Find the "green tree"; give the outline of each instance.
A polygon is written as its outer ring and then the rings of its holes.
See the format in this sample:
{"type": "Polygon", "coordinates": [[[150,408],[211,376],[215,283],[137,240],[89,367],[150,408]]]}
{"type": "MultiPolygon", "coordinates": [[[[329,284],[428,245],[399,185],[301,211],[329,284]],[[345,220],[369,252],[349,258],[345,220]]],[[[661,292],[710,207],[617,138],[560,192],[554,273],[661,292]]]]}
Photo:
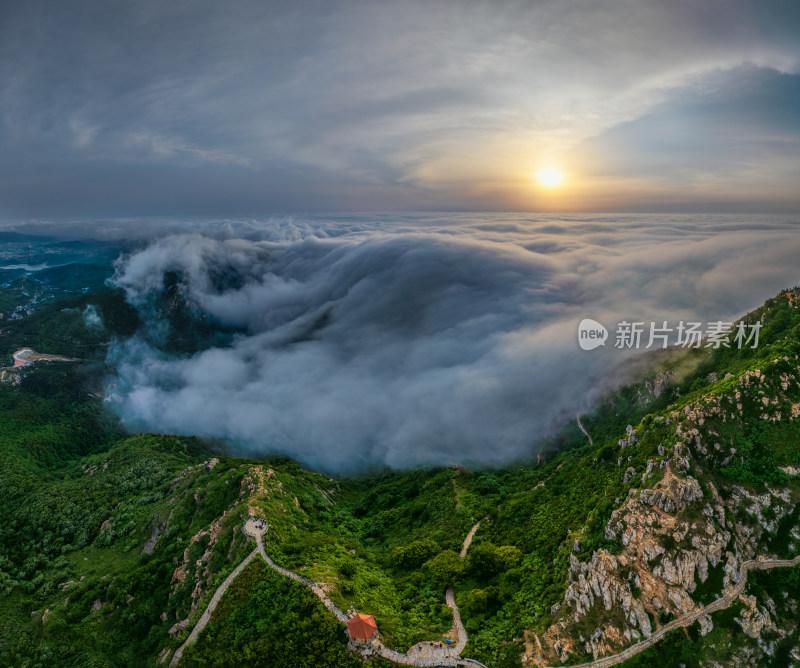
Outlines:
{"type": "Polygon", "coordinates": [[[494,557],[496,569],[505,572],[517,566],[520,562],[522,555],[521,551],[515,546],[507,545],[496,548],[494,557]]]}
{"type": "Polygon", "coordinates": [[[440,551],[440,547],[435,541],[428,539],[414,541],[405,546],[398,547],[393,550],[390,556],[390,562],[395,566],[408,570],[417,568],[430,559],[440,551]]]}
{"type": "Polygon", "coordinates": [[[424,563],[423,568],[429,576],[433,585],[440,588],[450,586],[457,582],[463,574],[464,568],[463,560],[456,551],[448,550],[444,550],[436,556],[424,563]]]}
{"type": "Polygon", "coordinates": [[[468,564],[470,572],[478,576],[484,576],[492,574],[495,569],[495,553],[497,548],[491,543],[487,542],[483,542],[476,545],[472,546],[468,554],[468,564]]]}

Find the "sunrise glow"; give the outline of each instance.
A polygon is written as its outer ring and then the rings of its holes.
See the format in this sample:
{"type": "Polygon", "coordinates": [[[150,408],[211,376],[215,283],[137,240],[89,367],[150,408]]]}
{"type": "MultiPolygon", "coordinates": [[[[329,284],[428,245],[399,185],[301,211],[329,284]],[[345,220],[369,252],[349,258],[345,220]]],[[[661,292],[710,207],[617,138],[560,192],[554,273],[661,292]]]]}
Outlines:
{"type": "Polygon", "coordinates": [[[553,168],[545,168],[536,173],[537,178],[541,186],[549,189],[559,187],[563,182],[563,174],[560,170],[553,168]]]}

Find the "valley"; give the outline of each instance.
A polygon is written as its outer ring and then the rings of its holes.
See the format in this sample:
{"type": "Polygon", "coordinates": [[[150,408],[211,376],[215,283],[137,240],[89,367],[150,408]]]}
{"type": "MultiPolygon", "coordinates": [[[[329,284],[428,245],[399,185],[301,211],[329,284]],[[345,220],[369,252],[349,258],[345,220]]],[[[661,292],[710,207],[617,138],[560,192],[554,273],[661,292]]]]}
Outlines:
{"type": "Polygon", "coordinates": [[[0,475],[5,523],[0,531],[0,607],[8,623],[0,635],[0,660],[8,665],[102,661],[109,665],[248,665],[256,655],[275,665],[412,665],[559,666],[647,665],[653,652],[698,666],[724,662],[779,666],[795,660],[800,583],[798,517],[800,444],[800,315],[796,291],[785,291],[748,316],[764,321],[765,349],[690,351],[692,372],[679,377],[667,367],[653,369],[653,376],[604,398],[593,411],[567,423],[531,460],[497,469],[450,467],[333,478],[280,457],[252,461],[231,456],[217,443],[173,435],[126,435],[103,403],[105,340],[134,331],[137,321],[117,292],[101,291],[61,299],[40,313],[16,324],[3,335],[11,345],[25,336],[18,358],[62,362],[32,365],[20,384],[0,386],[5,467],[0,475]],[[343,622],[355,610],[375,617],[381,640],[362,648],[349,643],[343,622]],[[102,330],[89,328],[81,314],[91,305],[103,323],[102,330]],[[261,518],[255,539],[242,532],[249,518],[261,518]]]}

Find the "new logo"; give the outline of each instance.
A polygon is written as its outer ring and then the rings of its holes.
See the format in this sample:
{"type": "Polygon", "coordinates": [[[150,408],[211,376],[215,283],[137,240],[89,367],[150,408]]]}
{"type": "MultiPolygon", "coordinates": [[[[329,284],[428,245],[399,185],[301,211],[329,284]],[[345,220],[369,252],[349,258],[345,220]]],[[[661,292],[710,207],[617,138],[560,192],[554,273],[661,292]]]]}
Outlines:
{"type": "Polygon", "coordinates": [[[600,346],[604,346],[608,336],[608,330],[600,323],[591,319],[584,319],[579,323],[578,332],[578,342],[580,347],[584,350],[592,350],[600,346]]]}

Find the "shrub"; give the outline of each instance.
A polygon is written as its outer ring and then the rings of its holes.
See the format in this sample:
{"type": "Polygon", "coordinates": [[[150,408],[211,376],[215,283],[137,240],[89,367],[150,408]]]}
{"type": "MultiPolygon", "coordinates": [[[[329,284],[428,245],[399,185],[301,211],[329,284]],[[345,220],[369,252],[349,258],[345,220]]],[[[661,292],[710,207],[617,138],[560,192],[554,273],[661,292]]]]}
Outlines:
{"type": "Polygon", "coordinates": [[[453,585],[461,578],[464,568],[463,561],[457,552],[450,550],[444,550],[436,556],[424,563],[423,568],[427,573],[430,578],[432,584],[437,587],[442,588],[453,585]]]}
{"type": "Polygon", "coordinates": [[[398,547],[393,550],[390,556],[390,563],[394,566],[404,569],[409,570],[419,567],[439,552],[441,548],[435,541],[428,539],[425,539],[412,542],[405,546],[398,547]]]}

